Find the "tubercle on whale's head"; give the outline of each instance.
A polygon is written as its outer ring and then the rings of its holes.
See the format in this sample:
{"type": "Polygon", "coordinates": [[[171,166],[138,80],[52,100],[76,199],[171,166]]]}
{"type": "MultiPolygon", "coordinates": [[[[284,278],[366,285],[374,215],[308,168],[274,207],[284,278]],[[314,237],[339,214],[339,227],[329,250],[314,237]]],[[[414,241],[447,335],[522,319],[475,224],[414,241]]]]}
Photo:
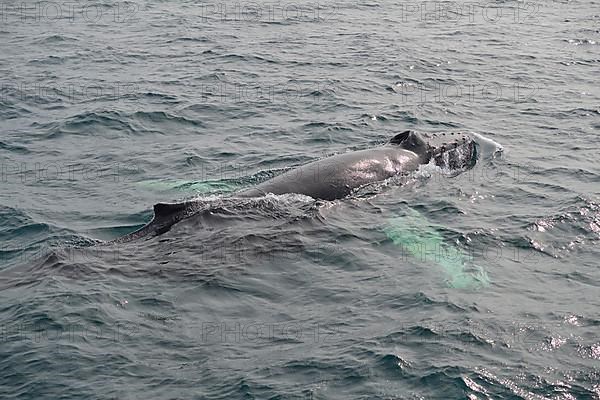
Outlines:
{"type": "Polygon", "coordinates": [[[425,133],[422,135],[428,146],[429,160],[433,159],[435,164],[442,168],[453,170],[470,168],[475,164],[477,156],[475,142],[473,136],[467,133],[447,132],[449,133],[425,133]]]}
{"type": "Polygon", "coordinates": [[[474,165],[476,158],[476,149],[473,137],[465,133],[424,133],[420,134],[410,130],[408,130],[394,136],[390,141],[390,144],[399,146],[404,149],[412,151],[419,156],[424,164],[429,163],[432,158],[439,167],[454,170],[468,168],[474,165]]]}

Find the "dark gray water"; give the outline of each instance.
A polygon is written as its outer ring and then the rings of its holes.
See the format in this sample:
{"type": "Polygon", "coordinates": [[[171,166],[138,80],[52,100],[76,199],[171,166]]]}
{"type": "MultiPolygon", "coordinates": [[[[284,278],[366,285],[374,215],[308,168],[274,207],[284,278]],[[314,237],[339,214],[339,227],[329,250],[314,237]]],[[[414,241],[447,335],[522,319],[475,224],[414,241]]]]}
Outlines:
{"type": "Polygon", "coordinates": [[[0,399],[600,399],[600,316],[599,311],[600,169],[597,159],[600,148],[600,5],[597,1],[449,3],[430,2],[240,3],[162,2],[0,3],[0,222],[0,399]],[[478,134],[480,157],[474,169],[453,177],[435,168],[425,167],[402,185],[389,181],[343,201],[323,202],[289,194],[235,202],[225,193],[248,187],[296,165],[337,153],[376,146],[406,128],[427,132],[467,131],[478,134]],[[153,203],[193,198],[205,200],[207,209],[156,238],[106,246],[104,242],[135,230],[151,219],[153,203]]]}

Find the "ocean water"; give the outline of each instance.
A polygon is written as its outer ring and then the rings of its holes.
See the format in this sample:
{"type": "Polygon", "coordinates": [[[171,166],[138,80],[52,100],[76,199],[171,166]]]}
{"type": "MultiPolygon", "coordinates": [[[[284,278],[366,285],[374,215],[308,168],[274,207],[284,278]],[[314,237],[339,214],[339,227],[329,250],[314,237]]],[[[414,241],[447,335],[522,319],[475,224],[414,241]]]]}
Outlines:
{"type": "Polygon", "coordinates": [[[399,1],[279,2],[134,1],[120,2],[0,2],[0,399],[600,399],[600,165],[597,160],[600,149],[600,3],[593,0],[526,2],[405,2],[399,1]],[[406,181],[377,184],[348,199],[326,203],[293,194],[240,201],[227,198],[230,192],[251,186],[291,167],[333,154],[376,146],[406,128],[424,132],[472,132],[478,139],[479,158],[475,167],[456,176],[427,165],[406,181]],[[154,203],[200,198],[208,207],[162,235],[124,243],[109,242],[148,223],[154,203]]]}

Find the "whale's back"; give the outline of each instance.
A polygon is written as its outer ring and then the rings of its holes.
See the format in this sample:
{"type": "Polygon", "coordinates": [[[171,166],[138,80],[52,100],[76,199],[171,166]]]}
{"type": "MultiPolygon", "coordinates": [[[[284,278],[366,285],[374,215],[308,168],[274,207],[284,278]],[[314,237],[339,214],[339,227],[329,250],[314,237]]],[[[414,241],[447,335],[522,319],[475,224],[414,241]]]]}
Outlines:
{"type": "Polygon", "coordinates": [[[344,153],[325,158],[297,167],[236,195],[242,197],[256,197],[271,193],[275,194],[296,193],[306,195],[316,199],[329,200],[339,199],[350,195],[353,190],[370,183],[381,181],[404,172],[414,171],[420,163],[420,157],[414,152],[392,146],[383,146],[378,148],[344,153]]]}

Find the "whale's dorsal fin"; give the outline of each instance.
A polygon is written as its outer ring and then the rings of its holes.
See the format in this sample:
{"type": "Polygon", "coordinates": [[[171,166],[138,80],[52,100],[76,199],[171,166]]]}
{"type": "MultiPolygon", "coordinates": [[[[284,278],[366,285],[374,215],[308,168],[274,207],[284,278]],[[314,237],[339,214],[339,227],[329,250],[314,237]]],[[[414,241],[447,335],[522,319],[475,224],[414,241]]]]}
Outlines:
{"type": "Polygon", "coordinates": [[[182,219],[190,216],[206,208],[206,204],[200,200],[194,200],[177,203],[158,203],[154,205],[154,218],[152,222],[153,223],[160,226],[165,225],[172,225],[182,219]]]}
{"type": "Polygon", "coordinates": [[[182,211],[186,209],[186,203],[156,203],[153,208],[156,221],[157,220],[168,218],[171,214],[182,211]]]}
{"type": "Polygon", "coordinates": [[[173,225],[183,219],[191,216],[206,209],[207,205],[201,200],[193,200],[179,203],[161,203],[155,204],[153,208],[154,212],[154,218],[147,224],[136,231],[119,238],[109,243],[123,243],[138,239],[145,236],[154,236],[162,234],[170,230],[173,225]]]}

